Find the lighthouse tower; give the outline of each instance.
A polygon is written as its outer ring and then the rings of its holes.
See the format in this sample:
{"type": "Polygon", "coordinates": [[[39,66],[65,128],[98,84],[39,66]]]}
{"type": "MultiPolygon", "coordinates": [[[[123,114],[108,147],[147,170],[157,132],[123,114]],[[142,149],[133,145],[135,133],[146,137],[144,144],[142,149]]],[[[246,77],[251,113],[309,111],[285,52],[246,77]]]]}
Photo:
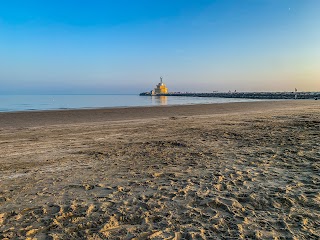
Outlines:
{"type": "Polygon", "coordinates": [[[163,79],[164,78],[160,77],[160,84],[159,82],[154,90],[154,94],[164,94],[168,93],[168,89],[164,83],[163,84],[163,79]]]}

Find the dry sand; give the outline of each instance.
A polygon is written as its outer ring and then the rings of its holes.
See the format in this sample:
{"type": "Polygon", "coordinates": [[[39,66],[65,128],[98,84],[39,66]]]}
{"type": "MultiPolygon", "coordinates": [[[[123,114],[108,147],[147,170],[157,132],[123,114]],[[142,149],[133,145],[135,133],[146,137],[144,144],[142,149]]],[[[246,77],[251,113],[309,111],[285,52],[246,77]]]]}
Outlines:
{"type": "Polygon", "coordinates": [[[221,239],[320,239],[320,102],[309,100],[290,101],[222,104],[166,107],[37,112],[21,113],[0,113],[0,239],[221,239]]]}

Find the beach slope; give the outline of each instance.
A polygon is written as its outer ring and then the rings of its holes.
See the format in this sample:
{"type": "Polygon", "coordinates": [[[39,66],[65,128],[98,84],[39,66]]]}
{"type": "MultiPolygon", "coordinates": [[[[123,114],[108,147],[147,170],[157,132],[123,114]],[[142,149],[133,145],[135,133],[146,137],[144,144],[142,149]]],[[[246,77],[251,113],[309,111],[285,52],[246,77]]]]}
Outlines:
{"type": "Polygon", "coordinates": [[[311,100],[292,101],[277,101],[181,106],[36,112],[0,113],[0,239],[220,239],[240,238],[247,239],[320,239],[320,102],[311,100]]]}

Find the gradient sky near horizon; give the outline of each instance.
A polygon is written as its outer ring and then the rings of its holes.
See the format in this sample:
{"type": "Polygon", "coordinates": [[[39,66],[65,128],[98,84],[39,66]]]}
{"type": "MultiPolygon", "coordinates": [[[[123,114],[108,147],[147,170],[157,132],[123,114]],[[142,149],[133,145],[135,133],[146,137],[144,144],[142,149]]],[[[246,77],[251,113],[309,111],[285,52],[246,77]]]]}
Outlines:
{"type": "Polygon", "coordinates": [[[209,92],[214,91],[292,91],[296,88],[302,91],[320,91],[320,1],[316,0],[152,0],[94,0],[90,1],[80,0],[29,0],[0,1],[0,94],[12,93],[17,94],[26,93],[34,94],[137,93],[151,90],[159,81],[161,75],[170,91],[209,92]]]}

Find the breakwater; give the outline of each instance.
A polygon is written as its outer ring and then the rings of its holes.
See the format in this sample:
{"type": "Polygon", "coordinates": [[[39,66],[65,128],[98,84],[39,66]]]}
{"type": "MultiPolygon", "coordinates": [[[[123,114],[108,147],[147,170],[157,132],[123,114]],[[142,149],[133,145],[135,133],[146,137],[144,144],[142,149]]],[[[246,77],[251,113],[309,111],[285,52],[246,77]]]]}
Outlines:
{"type": "MultiPolygon", "coordinates": [[[[221,92],[205,93],[186,93],[174,92],[172,93],[160,94],[156,94],[156,96],[179,96],[200,97],[208,97],[229,98],[237,98],[258,99],[320,99],[320,92],[229,92],[225,93],[221,92]]],[[[140,96],[151,96],[151,93],[147,92],[143,93],[140,93],[140,96]]]]}

